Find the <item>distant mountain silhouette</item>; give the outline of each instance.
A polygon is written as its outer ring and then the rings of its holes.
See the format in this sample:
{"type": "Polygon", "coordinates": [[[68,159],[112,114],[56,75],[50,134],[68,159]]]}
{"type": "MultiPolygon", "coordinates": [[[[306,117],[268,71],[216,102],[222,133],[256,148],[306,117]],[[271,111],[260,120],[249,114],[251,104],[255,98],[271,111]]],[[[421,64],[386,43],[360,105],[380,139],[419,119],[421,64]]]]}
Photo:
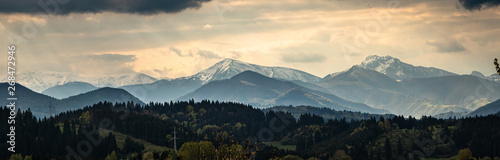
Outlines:
{"type": "Polygon", "coordinates": [[[96,103],[105,101],[112,102],[126,102],[130,101],[135,103],[138,104],[144,105],[144,103],[126,91],[122,89],[117,88],[103,87],[92,91],[74,96],[73,96],[60,100],[60,103],[57,105],[63,109],[75,109],[83,107],[81,106],[91,105],[96,103]]]}
{"type": "MultiPolygon", "coordinates": [[[[16,106],[16,110],[18,109],[25,110],[29,108],[30,108],[34,115],[43,116],[48,116],[50,112],[49,106],[53,106],[55,107],[51,109],[55,111],[51,113],[56,113],[55,105],[59,103],[59,100],[56,99],[52,97],[35,92],[29,89],[18,83],[15,86],[15,96],[12,97],[17,97],[17,101],[15,101],[16,106]]],[[[0,92],[0,103],[4,106],[8,104],[9,103],[6,98],[11,96],[7,94],[9,93],[7,92],[0,92]]],[[[0,88],[6,88],[10,85],[7,83],[0,83],[0,88]]]]}
{"type": "MultiPolygon", "coordinates": [[[[130,101],[139,104],[144,105],[144,103],[124,90],[123,89],[109,88],[108,87],[102,88],[85,93],[73,96],[63,99],[59,100],[52,97],[35,92],[25,87],[20,84],[16,84],[16,93],[15,97],[17,98],[16,104],[17,108],[24,110],[30,108],[34,115],[40,117],[49,116],[52,111],[52,116],[58,113],[77,109],[100,102],[106,101],[111,102],[128,102],[130,101]]],[[[8,97],[7,92],[0,92],[0,103],[4,104],[8,103],[6,99],[8,97]]],[[[10,84],[5,83],[0,83],[0,87],[6,88],[10,84]]]]}
{"type": "Polygon", "coordinates": [[[43,94],[59,99],[61,99],[76,95],[87,92],[97,89],[98,88],[93,85],[85,82],[69,82],[62,85],[56,85],[58,86],[51,87],[43,91],[42,94],[43,94]]]}
{"type": "Polygon", "coordinates": [[[140,99],[145,102],[165,102],[173,100],[179,97],[195,90],[202,86],[202,81],[191,78],[187,79],[179,78],[180,79],[164,80],[160,80],[153,83],[148,84],[132,85],[119,87],[127,91],[140,99]]]}

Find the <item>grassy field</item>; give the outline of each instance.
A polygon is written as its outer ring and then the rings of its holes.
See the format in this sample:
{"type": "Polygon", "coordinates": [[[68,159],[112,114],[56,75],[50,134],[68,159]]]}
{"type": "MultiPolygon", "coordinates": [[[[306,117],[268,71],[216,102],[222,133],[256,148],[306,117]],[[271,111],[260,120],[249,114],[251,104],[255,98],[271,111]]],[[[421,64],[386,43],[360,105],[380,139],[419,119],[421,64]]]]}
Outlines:
{"type": "MultiPolygon", "coordinates": [[[[147,142],[143,140],[138,139],[131,137],[130,137],[132,140],[145,146],[145,152],[150,151],[155,152],[170,151],[171,149],[166,147],[154,145],[154,144],[147,142]]],[[[123,134],[119,132],[111,131],[109,130],[99,129],[99,133],[103,136],[107,136],[109,132],[111,132],[115,135],[117,144],[120,149],[123,148],[125,140],[127,136],[128,135],[123,134]]]]}
{"type": "Polygon", "coordinates": [[[296,146],[294,145],[282,145],[280,141],[273,141],[271,142],[265,142],[266,145],[270,145],[280,149],[289,150],[296,150],[296,146]]]}

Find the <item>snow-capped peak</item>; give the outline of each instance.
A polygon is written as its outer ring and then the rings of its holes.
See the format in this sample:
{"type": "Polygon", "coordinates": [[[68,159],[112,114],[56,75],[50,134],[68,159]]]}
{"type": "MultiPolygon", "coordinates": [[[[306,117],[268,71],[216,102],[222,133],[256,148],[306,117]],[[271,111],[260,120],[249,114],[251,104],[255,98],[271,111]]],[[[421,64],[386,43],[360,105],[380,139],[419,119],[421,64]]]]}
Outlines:
{"type": "Polygon", "coordinates": [[[385,74],[390,77],[397,80],[399,79],[422,78],[432,77],[436,77],[450,75],[456,75],[456,74],[443,70],[435,68],[429,67],[414,66],[410,64],[405,63],[396,58],[390,56],[386,56],[370,55],[359,65],[362,67],[373,70],[385,74]]]}
{"type": "Polygon", "coordinates": [[[234,62],[237,63],[245,63],[243,62],[229,58],[225,58],[225,59],[219,62],[220,63],[222,64],[220,65],[227,66],[234,62]]]}
{"type": "Polygon", "coordinates": [[[307,82],[318,81],[320,78],[305,72],[293,69],[281,67],[270,67],[257,65],[244,62],[237,60],[227,58],[223,60],[206,69],[201,71],[195,75],[188,77],[193,78],[203,81],[204,84],[211,81],[216,80],[228,79],[240,73],[248,70],[253,71],[258,73],[269,77],[287,80],[299,80],[307,82]]]}
{"type": "MultiPolygon", "coordinates": [[[[373,67],[373,70],[377,71],[381,73],[386,74],[387,73],[387,69],[393,65],[393,63],[397,63],[401,62],[397,59],[387,55],[388,56],[386,56],[371,55],[367,57],[366,60],[361,63],[361,66],[372,69],[372,68],[369,67],[371,66],[375,66],[377,67],[373,67]]],[[[402,72],[397,72],[398,75],[404,75],[404,73],[402,72]]]]}

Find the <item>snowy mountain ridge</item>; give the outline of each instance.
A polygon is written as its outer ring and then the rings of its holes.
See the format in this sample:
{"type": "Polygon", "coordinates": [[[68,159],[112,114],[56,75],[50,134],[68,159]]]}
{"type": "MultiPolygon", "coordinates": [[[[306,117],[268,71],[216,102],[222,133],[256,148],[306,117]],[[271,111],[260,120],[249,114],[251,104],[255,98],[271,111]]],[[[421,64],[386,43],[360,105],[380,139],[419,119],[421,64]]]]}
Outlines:
{"type": "Polygon", "coordinates": [[[376,71],[384,74],[392,78],[398,80],[403,79],[424,78],[437,77],[444,76],[455,75],[457,74],[440,69],[432,67],[414,66],[410,64],[403,62],[396,58],[390,56],[386,56],[370,55],[359,66],[376,71]]]}
{"type": "Polygon", "coordinates": [[[223,60],[206,69],[201,71],[194,75],[185,78],[192,78],[203,81],[204,84],[210,82],[210,81],[228,79],[238,74],[248,70],[253,71],[266,76],[273,78],[281,79],[286,80],[298,80],[306,82],[315,82],[320,80],[321,78],[305,72],[298,70],[289,68],[281,67],[272,67],[262,66],[254,64],[244,62],[232,59],[227,58],[223,60]]]}
{"type": "MultiPolygon", "coordinates": [[[[69,82],[86,82],[91,84],[97,87],[117,87],[125,85],[142,84],[147,83],[151,83],[157,80],[157,79],[141,73],[135,73],[117,76],[103,77],[84,77],[73,73],[63,72],[40,71],[36,70],[27,70],[16,75],[16,82],[20,83],[34,91],[40,93],[48,88],[56,86],[65,84],[69,82]]],[[[6,77],[2,79],[2,82],[6,82],[7,78],[6,77]]]]}

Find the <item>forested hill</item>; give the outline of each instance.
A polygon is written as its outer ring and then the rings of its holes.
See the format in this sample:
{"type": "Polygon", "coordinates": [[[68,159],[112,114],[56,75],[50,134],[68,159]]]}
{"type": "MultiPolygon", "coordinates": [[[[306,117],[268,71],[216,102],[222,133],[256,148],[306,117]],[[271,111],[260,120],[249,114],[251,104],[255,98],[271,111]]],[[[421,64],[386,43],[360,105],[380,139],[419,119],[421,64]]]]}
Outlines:
{"type": "MultiPolygon", "coordinates": [[[[290,113],[270,111],[266,112],[240,103],[209,101],[195,102],[191,100],[186,102],[150,103],[143,106],[132,102],[120,103],[101,102],[78,110],[61,113],[55,117],[39,119],[33,116],[30,110],[17,113],[16,120],[16,155],[1,154],[0,159],[7,159],[18,156],[36,159],[79,159],[218,159],[266,159],[290,157],[306,159],[312,158],[327,159],[417,159],[418,157],[443,158],[458,156],[491,157],[500,156],[500,117],[496,116],[463,118],[459,119],[438,119],[430,117],[423,117],[419,119],[396,116],[388,118],[382,117],[348,121],[344,118],[326,120],[322,117],[313,113],[301,114],[297,119],[290,113]],[[172,133],[175,127],[178,153],[173,152],[173,140],[172,133]]],[[[0,110],[0,121],[7,121],[11,110],[3,106],[0,110]]],[[[0,123],[0,133],[10,133],[8,123],[0,123]]],[[[6,142],[9,137],[0,135],[0,141],[6,142]]],[[[1,142],[0,147],[8,148],[10,144],[1,142]]]]}
{"type": "Polygon", "coordinates": [[[297,120],[300,116],[300,115],[308,113],[318,115],[322,117],[326,120],[331,119],[342,119],[344,118],[349,122],[353,120],[363,120],[373,118],[380,119],[380,117],[387,118],[392,118],[396,116],[397,115],[389,114],[372,114],[359,112],[347,111],[339,111],[329,108],[323,107],[323,108],[308,106],[276,106],[274,107],[267,108],[262,110],[265,112],[271,111],[280,112],[288,112],[294,116],[297,120]]]}

